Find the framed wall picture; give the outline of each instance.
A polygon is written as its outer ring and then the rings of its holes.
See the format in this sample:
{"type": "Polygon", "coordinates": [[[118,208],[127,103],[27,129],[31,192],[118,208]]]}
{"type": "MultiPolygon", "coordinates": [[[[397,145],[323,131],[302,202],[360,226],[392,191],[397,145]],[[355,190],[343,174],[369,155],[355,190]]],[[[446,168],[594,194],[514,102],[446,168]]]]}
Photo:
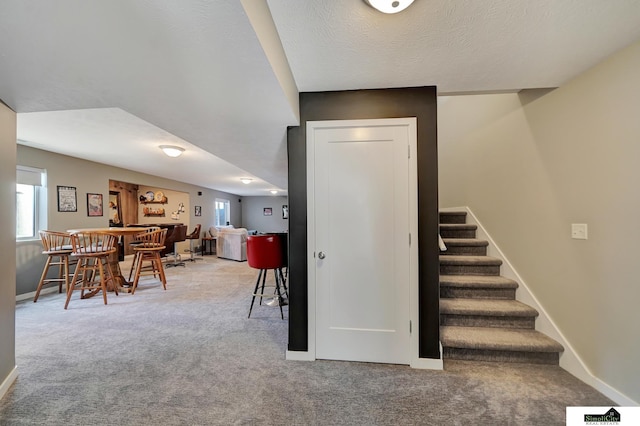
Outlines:
{"type": "Polygon", "coordinates": [[[201,216],[202,214],[201,206],[195,206],[195,216],[201,216]]]}
{"type": "Polygon", "coordinates": [[[282,218],[284,219],[288,219],[288,205],[282,205],[282,218]]]}
{"type": "Polygon", "coordinates": [[[68,186],[57,186],[58,204],[58,212],[77,212],[77,205],[76,188],[68,186]]]}
{"type": "Polygon", "coordinates": [[[103,216],[103,198],[102,194],[87,193],[87,213],[89,217],[96,216],[103,216]]]}
{"type": "Polygon", "coordinates": [[[266,216],[272,216],[272,208],[270,207],[265,207],[267,208],[263,208],[263,215],[266,216]]]}

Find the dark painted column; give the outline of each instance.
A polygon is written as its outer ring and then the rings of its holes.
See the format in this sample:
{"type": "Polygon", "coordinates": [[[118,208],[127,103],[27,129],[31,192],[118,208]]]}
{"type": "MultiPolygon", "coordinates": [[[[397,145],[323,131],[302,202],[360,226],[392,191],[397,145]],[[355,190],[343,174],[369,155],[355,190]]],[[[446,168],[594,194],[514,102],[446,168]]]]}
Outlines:
{"type": "Polygon", "coordinates": [[[384,89],[328,92],[300,93],[301,126],[288,129],[289,196],[290,213],[289,226],[289,269],[290,295],[289,318],[289,351],[306,351],[308,347],[308,313],[306,209],[306,121],[417,117],[418,171],[419,265],[419,356],[423,358],[439,358],[439,263],[438,240],[437,119],[436,87],[418,87],[414,88],[384,89]]]}
{"type": "Polygon", "coordinates": [[[308,314],[307,257],[307,239],[306,154],[306,147],[302,127],[290,127],[287,131],[288,159],[288,191],[289,213],[289,255],[288,259],[289,303],[289,336],[288,351],[308,351],[308,314]]]}

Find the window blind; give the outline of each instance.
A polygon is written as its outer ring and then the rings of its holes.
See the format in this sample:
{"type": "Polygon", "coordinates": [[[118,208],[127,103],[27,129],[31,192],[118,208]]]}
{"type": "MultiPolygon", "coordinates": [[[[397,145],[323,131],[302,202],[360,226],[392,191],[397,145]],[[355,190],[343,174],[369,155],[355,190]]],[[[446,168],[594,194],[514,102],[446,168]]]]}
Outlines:
{"type": "Polygon", "coordinates": [[[45,173],[45,170],[31,167],[17,165],[16,170],[16,183],[21,184],[36,186],[43,186],[43,177],[45,173]]]}

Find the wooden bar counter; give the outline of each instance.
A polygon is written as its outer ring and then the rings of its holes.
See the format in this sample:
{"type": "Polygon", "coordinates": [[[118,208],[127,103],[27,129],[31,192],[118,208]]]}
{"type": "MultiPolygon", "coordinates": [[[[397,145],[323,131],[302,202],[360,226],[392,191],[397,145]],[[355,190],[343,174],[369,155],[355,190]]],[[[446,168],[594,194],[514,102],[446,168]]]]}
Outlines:
{"type": "MultiPolygon", "coordinates": [[[[70,229],[66,231],[69,233],[104,233],[117,236],[134,235],[145,231],[146,227],[107,227],[103,228],[90,228],[70,229]]],[[[114,275],[115,280],[118,284],[118,291],[126,292],[130,292],[130,284],[123,275],[119,265],[117,250],[115,253],[109,256],[109,264],[114,275]]],[[[108,290],[113,292],[113,288],[109,286],[108,290]]]]}

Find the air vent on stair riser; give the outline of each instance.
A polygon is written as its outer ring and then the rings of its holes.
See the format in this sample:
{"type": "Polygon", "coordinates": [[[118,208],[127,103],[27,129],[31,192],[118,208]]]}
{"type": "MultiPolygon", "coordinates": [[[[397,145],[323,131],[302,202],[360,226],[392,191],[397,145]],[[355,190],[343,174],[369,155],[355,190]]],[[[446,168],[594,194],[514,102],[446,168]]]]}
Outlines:
{"type": "Polygon", "coordinates": [[[500,275],[501,260],[486,256],[488,241],[475,239],[477,226],[466,224],[466,212],[442,212],[440,232],[447,247],[440,257],[440,289],[441,337],[444,359],[452,359],[559,364],[559,354],[563,349],[560,344],[535,330],[535,322],[538,312],[529,306],[515,300],[518,283],[500,275]]]}

